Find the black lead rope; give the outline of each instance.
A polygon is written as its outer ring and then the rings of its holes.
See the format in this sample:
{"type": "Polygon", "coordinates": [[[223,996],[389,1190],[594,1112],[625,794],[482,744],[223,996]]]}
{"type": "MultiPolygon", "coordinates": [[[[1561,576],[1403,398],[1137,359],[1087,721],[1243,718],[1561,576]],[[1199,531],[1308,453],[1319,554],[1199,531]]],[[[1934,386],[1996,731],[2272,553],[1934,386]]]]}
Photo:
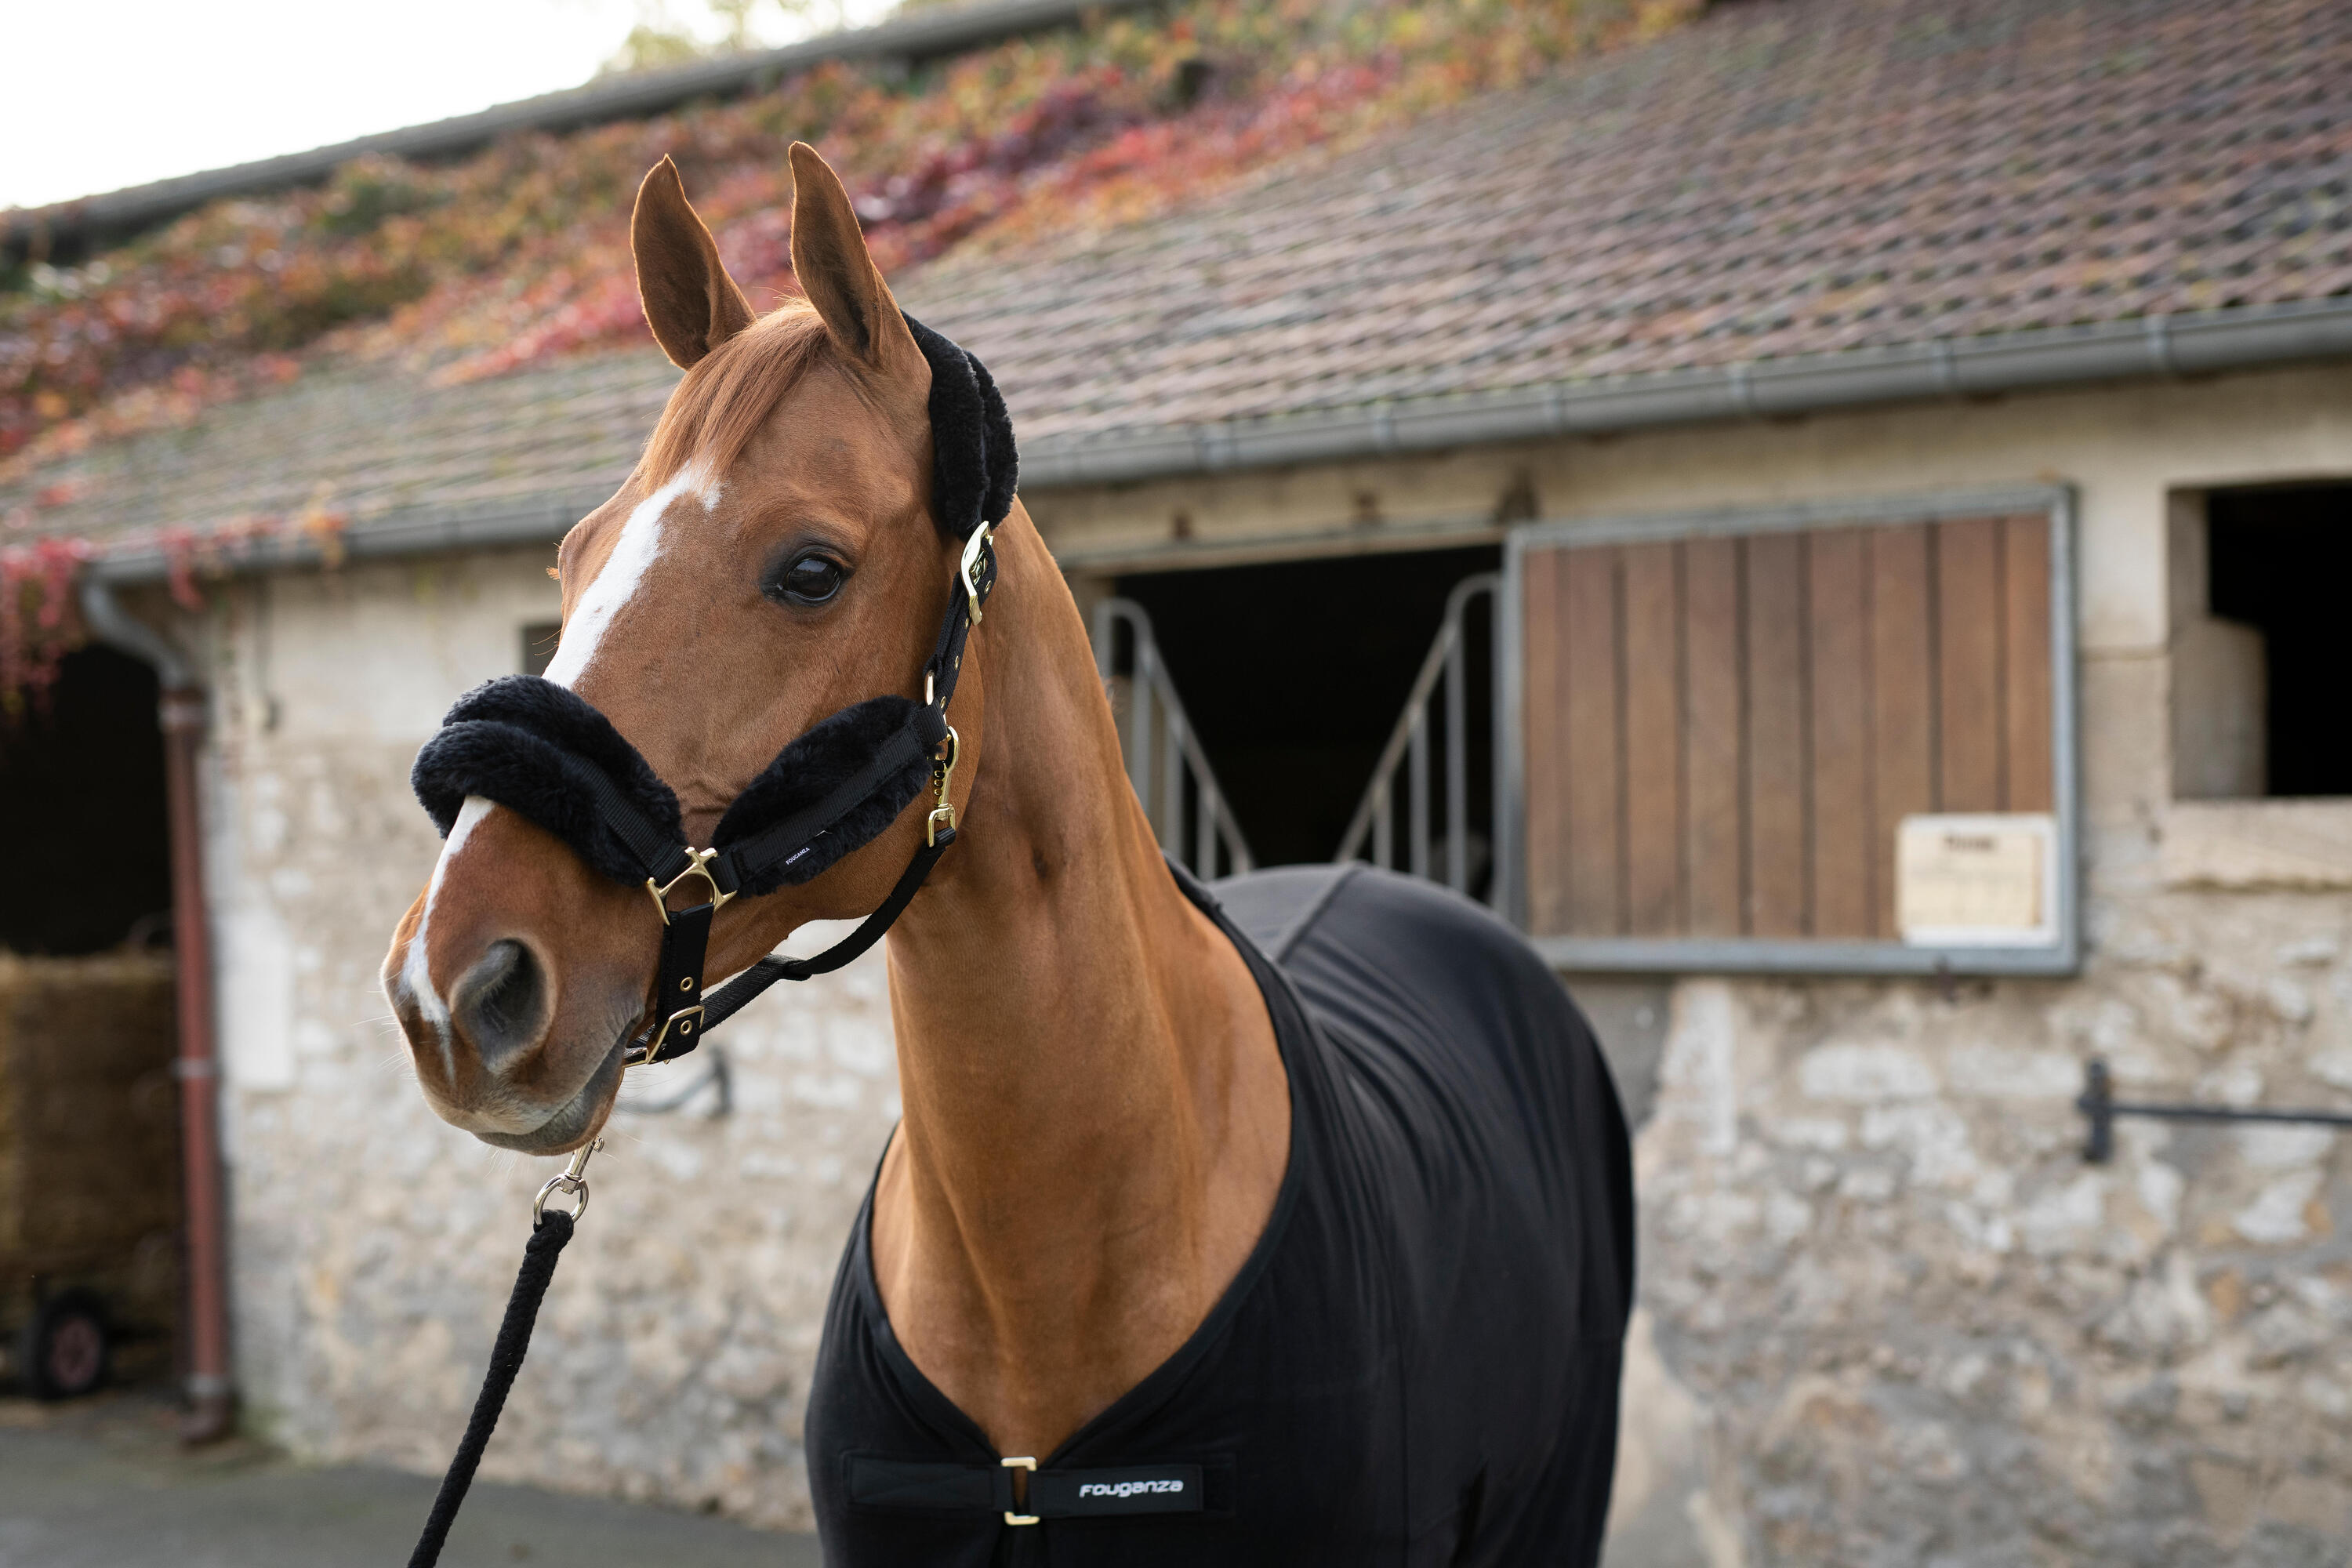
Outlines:
{"type": "Polygon", "coordinates": [[[422,1533],[409,1561],[409,1568],[434,1568],[471,1484],[517,1374],[524,1360],[536,1319],[560,1255],[574,1233],[574,1215],[559,1209],[541,1209],[526,1247],[524,1259],[498,1333],[486,1375],[467,1428],[436,1495],[422,1533]]]}

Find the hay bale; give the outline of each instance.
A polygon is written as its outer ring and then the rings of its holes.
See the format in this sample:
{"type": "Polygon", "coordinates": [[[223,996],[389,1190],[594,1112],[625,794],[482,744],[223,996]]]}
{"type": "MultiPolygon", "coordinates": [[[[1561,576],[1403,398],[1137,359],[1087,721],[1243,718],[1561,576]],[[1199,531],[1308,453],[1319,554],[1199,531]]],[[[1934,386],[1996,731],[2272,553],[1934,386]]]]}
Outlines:
{"type": "Polygon", "coordinates": [[[172,1069],[175,1049],[173,971],[170,955],[119,953],[66,959],[0,955],[0,1273],[59,1275],[109,1287],[127,1315],[169,1321],[176,1293],[176,1234],[181,1223],[178,1084],[172,1069]]]}

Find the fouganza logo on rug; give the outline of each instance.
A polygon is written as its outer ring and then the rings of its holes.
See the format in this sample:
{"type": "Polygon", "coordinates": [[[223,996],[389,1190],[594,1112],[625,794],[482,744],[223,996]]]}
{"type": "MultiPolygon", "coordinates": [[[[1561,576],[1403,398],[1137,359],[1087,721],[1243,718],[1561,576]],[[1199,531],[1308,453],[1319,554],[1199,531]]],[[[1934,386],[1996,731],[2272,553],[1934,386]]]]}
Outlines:
{"type": "Polygon", "coordinates": [[[1182,1494],[1186,1485],[1182,1478],[1081,1483],[1078,1489],[1079,1498],[1106,1498],[1125,1499],[1136,1496],[1158,1494],[1182,1494]]]}

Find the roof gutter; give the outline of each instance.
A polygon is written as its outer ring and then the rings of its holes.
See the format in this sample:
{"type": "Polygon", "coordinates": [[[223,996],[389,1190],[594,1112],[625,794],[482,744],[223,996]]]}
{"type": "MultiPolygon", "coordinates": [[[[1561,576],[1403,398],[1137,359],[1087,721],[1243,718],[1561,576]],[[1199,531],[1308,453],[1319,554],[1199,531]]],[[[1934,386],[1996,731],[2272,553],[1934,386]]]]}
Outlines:
{"type": "Polygon", "coordinates": [[[1502,392],[1408,400],[1315,413],[1205,425],[1140,427],[1073,439],[1024,441],[1020,458],[1024,489],[1130,482],[1724,420],[1779,417],[1863,405],[1973,397],[2073,384],[2198,374],[2352,354],[2352,298],[2161,315],[2083,327],[2040,330],[1799,357],[1757,359],[1715,368],[1536,385],[1502,392]]]}
{"type": "MultiPolygon", "coordinates": [[[[1714,422],[1790,416],[1834,409],[1966,398],[2064,385],[2202,374],[2352,355],[2352,298],[2150,317],[2080,328],[2053,329],[1784,359],[1757,359],[1718,368],[1538,385],[1507,392],[1396,402],[1258,420],[1128,429],[1095,437],[1025,440],[1021,456],[1023,490],[1035,491],[1393,457],[1420,452],[1714,422]]],[[[358,523],[339,541],[338,556],[370,558],[549,543],[605,498],[604,492],[564,491],[466,509],[415,509],[358,523]]],[[[320,563],[326,553],[310,538],[238,545],[222,551],[218,564],[234,571],[320,563]]],[[[162,581],[171,565],[160,548],[143,546],[103,555],[87,570],[107,583],[162,581]]]]}
{"type": "Polygon", "coordinates": [[[622,76],[464,115],[222,169],[208,171],[0,216],[0,250],[20,252],[38,242],[53,250],[126,237],[218,198],[264,194],[320,181],[353,158],[373,153],[422,161],[459,156],[515,131],[558,132],[661,112],[700,98],[770,89],[783,79],[830,61],[901,61],[910,66],[1023,34],[1073,25],[1089,15],[1131,10],[1157,0],[996,0],[888,20],[874,26],[834,33],[787,47],[622,76]]]}

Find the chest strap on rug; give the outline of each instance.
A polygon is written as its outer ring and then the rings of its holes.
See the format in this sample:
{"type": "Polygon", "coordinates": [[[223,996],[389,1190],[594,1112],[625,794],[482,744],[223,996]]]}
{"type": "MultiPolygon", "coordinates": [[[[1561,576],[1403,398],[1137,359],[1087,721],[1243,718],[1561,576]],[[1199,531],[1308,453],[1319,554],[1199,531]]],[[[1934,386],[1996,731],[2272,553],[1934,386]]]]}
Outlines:
{"type": "Polygon", "coordinates": [[[996,1468],[898,1459],[854,1453],[845,1459],[848,1500],[855,1510],[947,1518],[976,1518],[1000,1514],[1007,1526],[1029,1526],[1048,1520],[1229,1512],[1229,1490],[1233,1468],[1230,1459],[1098,1468],[1038,1468],[1034,1458],[1005,1458],[996,1468]],[[1015,1471],[1026,1471],[1025,1495],[1016,1503],[1015,1471]]]}

